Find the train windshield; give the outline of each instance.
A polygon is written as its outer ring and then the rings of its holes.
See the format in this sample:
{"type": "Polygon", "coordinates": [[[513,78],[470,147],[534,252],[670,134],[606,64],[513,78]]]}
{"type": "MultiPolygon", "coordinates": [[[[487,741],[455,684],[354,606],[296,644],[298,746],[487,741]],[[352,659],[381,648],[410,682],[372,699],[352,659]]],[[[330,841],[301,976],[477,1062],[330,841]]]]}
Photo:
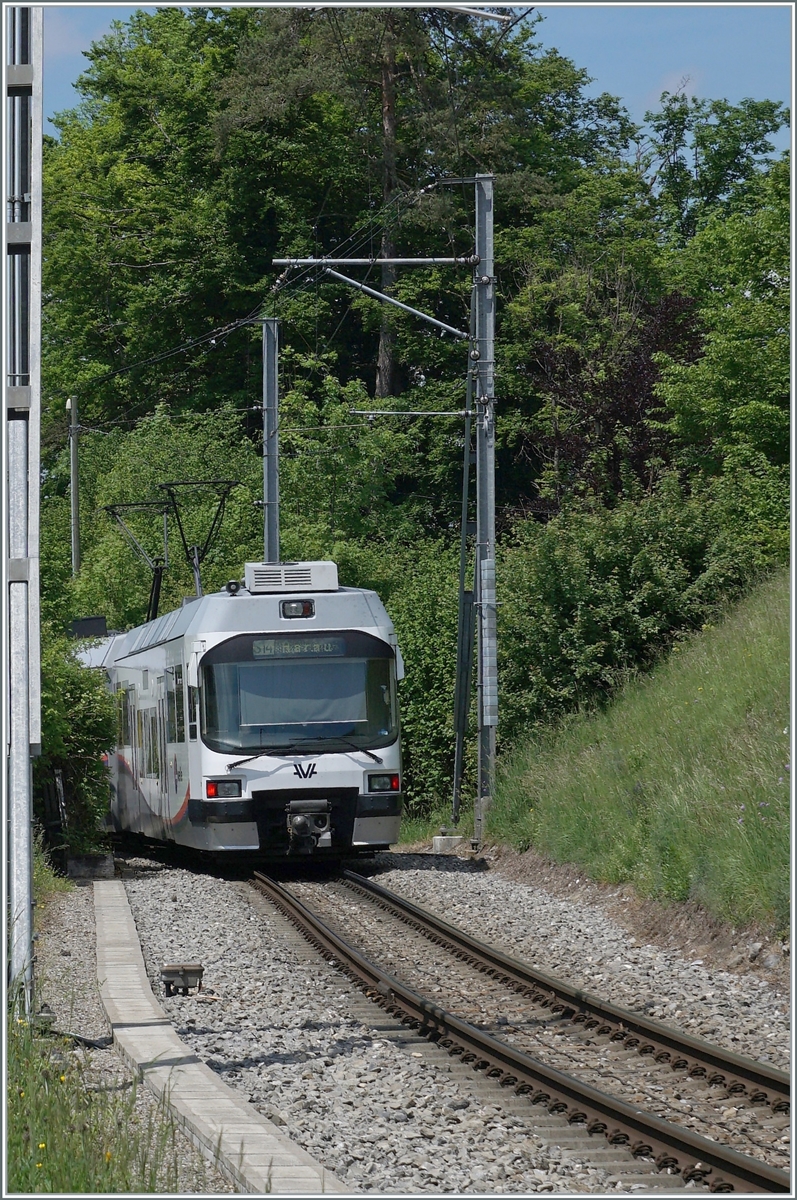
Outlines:
{"type": "Polygon", "coordinates": [[[202,690],[201,729],[203,742],[216,752],[231,753],[299,747],[315,753],[355,747],[374,748],[392,743],[398,734],[395,663],[392,647],[372,636],[358,631],[337,631],[327,634],[248,634],[235,637],[210,650],[202,659],[202,690]]]}

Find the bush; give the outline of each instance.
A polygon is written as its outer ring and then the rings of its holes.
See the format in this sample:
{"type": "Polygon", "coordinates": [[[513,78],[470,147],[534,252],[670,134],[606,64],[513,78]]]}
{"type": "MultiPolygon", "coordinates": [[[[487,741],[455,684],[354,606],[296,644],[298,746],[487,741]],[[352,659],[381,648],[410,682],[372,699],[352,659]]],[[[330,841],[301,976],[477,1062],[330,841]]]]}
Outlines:
{"type": "Polygon", "coordinates": [[[403,773],[409,810],[416,815],[439,809],[451,796],[454,758],[453,702],[456,667],[458,550],[437,541],[409,547],[344,544],[335,549],[343,583],[375,588],[395,625],[407,675],[399,687],[402,724],[403,773]]]}
{"type": "MultiPolygon", "coordinates": [[[[97,849],[100,837],[100,823],[109,806],[108,771],[102,757],[114,744],[116,724],[113,699],[107,689],[104,672],[86,669],[76,658],[74,644],[45,626],[42,637],[42,755],[34,761],[35,782],[41,785],[51,780],[56,769],[62,771],[68,826],[63,832],[69,851],[79,853],[97,849]]],[[[35,793],[34,814],[41,824],[46,824],[46,816],[35,793]]]]}
{"type": "Polygon", "coordinates": [[[767,570],[786,558],[788,523],[788,493],[786,476],[758,460],[687,494],[674,475],[667,476],[656,493],[638,501],[624,500],[611,510],[598,506],[575,505],[543,526],[530,521],[517,528],[499,558],[499,666],[502,744],[512,744],[523,729],[550,725],[569,713],[609,698],[630,668],[648,668],[680,637],[709,621],[728,601],[738,597],[767,570]]]}

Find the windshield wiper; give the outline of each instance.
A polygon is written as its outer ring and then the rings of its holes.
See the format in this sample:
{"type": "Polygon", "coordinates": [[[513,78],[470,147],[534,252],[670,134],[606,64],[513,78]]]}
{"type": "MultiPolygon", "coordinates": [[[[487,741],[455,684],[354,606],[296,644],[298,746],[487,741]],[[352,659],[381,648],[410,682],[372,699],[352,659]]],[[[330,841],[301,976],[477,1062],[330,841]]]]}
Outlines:
{"type": "MultiPolygon", "coordinates": [[[[308,753],[300,747],[298,743],[292,743],[282,748],[261,751],[257,754],[226,764],[226,770],[229,771],[239,766],[262,757],[284,757],[292,753],[308,753]]],[[[314,741],[317,739],[306,739],[306,741],[314,741]]]]}
{"type": "Polygon", "coordinates": [[[350,747],[365,754],[378,764],[382,765],[384,760],[373,752],[352,742],[345,739],[335,739],[350,747]]]}
{"type": "MultiPolygon", "coordinates": [[[[229,771],[244,764],[255,760],[261,757],[283,757],[292,753],[313,753],[323,754],[336,752],[331,749],[325,749],[310,751],[303,750],[299,743],[293,743],[280,749],[265,750],[255,755],[226,764],[226,770],[229,771]]],[[[345,739],[332,739],[365,754],[379,765],[383,764],[383,759],[371,751],[345,739]]],[[[304,739],[308,742],[317,742],[318,739],[304,739]]]]}

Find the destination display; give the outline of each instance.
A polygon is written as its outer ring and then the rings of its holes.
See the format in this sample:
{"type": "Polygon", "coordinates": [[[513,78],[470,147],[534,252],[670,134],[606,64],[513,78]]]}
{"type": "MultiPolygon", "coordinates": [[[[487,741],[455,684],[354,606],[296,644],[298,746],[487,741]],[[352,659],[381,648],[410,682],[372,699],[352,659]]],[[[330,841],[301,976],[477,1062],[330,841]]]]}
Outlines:
{"type": "Polygon", "coordinates": [[[254,659],[314,656],[345,656],[345,639],[341,637],[298,638],[282,637],[271,637],[253,640],[252,653],[254,659]]]}

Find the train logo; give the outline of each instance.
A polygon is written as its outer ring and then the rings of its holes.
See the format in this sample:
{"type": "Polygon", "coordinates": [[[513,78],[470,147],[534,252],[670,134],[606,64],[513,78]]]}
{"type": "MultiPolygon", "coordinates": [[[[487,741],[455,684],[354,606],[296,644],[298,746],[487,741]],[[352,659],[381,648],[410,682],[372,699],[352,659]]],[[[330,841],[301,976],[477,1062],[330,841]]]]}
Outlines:
{"type": "Polygon", "coordinates": [[[316,763],[311,763],[306,766],[296,763],[294,765],[294,773],[302,779],[307,779],[311,778],[317,773],[316,763]]]}

